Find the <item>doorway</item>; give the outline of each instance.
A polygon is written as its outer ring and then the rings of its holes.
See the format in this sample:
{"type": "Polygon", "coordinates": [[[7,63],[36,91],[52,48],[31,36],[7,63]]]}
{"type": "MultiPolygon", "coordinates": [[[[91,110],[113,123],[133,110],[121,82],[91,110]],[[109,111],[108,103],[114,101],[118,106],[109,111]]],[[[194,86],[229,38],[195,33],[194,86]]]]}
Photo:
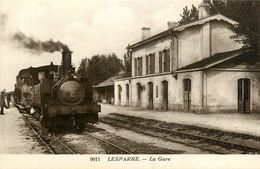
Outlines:
{"type": "Polygon", "coordinates": [[[126,104],[129,105],[129,84],[126,84],[126,104]]]}
{"type": "Polygon", "coordinates": [[[148,84],[148,109],[153,109],[153,84],[154,83],[150,82],[148,84]]]}
{"type": "Polygon", "coordinates": [[[140,83],[137,83],[137,105],[138,107],[141,106],[141,93],[142,87],[140,83]]]}
{"type": "Polygon", "coordinates": [[[250,113],[250,79],[245,78],[243,79],[239,79],[238,82],[238,112],[241,113],[250,113]]]}
{"type": "Polygon", "coordinates": [[[163,96],[162,94],[163,98],[163,107],[162,105],[163,110],[168,110],[168,82],[167,81],[163,81],[162,84],[162,92],[163,96]]]}
{"type": "Polygon", "coordinates": [[[184,111],[188,112],[191,111],[191,80],[189,79],[185,79],[183,80],[184,86],[184,98],[183,96],[184,102],[184,111]]]}
{"type": "Polygon", "coordinates": [[[122,88],[119,84],[118,86],[118,104],[121,105],[121,98],[122,88]]]}

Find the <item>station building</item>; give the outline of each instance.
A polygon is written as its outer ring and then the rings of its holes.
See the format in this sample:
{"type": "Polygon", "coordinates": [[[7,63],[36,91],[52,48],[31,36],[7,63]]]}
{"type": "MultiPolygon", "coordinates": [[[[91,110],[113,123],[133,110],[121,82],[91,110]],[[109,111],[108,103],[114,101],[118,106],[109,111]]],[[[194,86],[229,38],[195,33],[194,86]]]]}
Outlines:
{"type": "Polygon", "coordinates": [[[150,36],[150,28],[142,28],[142,40],[127,47],[127,50],[131,53],[132,63],[132,77],[118,79],[114,81],[114,93],[115,105],[130,106],[159,110],[166,110],[190,112],[220,113],[223,112],[238,112],[243,113],[256,112],[260,110],[260,64],[256,56],[250,48],[244,48],[230,37],[235,34],[230,28],[238,22],[219,14],[210,16],[209,6],[203,2],[199,7],[199,19],[193,22],[181,25],[172,22],[168,22],[168,29],[153,36],[150,36]]]}
{"type": "Polygon", "coordinates": [[[95,86],[93,86],[93,97],[96,102],[100,102],[110,104],[114,104],[114,81],[118,79],[121,79],[129,76],[124,72],[119,72],[119,74],[111,77],[102,82],[95,86]]]}

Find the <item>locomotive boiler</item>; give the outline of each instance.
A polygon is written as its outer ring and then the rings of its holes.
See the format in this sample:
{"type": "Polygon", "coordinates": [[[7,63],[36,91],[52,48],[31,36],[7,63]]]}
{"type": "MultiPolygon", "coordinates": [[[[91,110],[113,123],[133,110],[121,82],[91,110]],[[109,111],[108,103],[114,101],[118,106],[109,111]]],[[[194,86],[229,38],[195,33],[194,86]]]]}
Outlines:
{"type": "Polygon", "coordinates": [[[43,71],[38,70],[37,74],[37,78],[38,82],[34,83],[32,79],[31,91],[32,95],[31,108],[30,112],[34,117],[40,121],[42,125],[50,129],[56,129],[59,127],[69,127],[73,126],[80,130],[84,129],[85,125],[88,123],[94,123],[98,121],[98,112],[100,112],[100,105],[99,105],[93,101],[91,85],[89,83],[86,79],[79,79],[75,77],[75,69],[72,65],[71,60],[71,56],[72,52],[68,50],[64,50],[62,53],[62,61],[61,65],[59,65],[56,71],[54,65],[50,65],[47,70],[43,71]]]}

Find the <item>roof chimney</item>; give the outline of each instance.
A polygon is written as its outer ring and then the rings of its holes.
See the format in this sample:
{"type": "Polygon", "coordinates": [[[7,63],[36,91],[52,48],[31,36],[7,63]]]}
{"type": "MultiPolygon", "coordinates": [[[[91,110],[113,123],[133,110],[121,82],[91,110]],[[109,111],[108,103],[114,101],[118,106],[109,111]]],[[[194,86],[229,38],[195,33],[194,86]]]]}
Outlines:
{"type": "Polygon", "coordinates": [[[210,0],[203,0],[203,1],[199,6],[198,8],[199,12],[199,19],[205,18],[210,16],[210,6],[208,2],[210,0]]]}
{"type": "Polygon", "coordinates": [[[172,21],[168,21],[167,24],[168,25],[168,29],[170,29],[174,27],[178,26],[178,22],[172,21]]]}
{"type": "Polygon", "coordinates": [[[148,39],[150,36],[150,28],[148,27],[143,27],[142,30],[142,40],[148,39]]]}

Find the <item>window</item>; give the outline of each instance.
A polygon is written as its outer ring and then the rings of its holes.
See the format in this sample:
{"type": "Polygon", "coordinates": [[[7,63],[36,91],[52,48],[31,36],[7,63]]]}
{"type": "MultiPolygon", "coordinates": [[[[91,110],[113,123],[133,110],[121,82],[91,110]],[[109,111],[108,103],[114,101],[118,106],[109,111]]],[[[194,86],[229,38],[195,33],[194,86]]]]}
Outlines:
{"type": "Polygon", "coordinates": [[[135,72],[134,70],[134,75],[137,76],[137,58],[135,58],[134,61],[134,66],[135,72]]]}
{"type": "Polygon", "coordinates": [[[163,55],[163,64],[164,72],[169,72],[170,70],[170,50],[168,49],[166,50],[164,50],[163,53],[164,57],[163,55]]]}
{"type": "Polygon", "coordinates": [[[189,79],[184,79],[184,91],[191,91],[191,80],[189,79]]]}
{"type": "Polygon", "coordinates": [[[154,74],[155,72],[155,54],[154,53],[152,54],[146,55],[146,74],[154,74]]]}
{"type": "Polygon", "coordinates": [[[150,56],[146,55],[146,74],[149,74],[149,57],[150,56]]]}
{"type": "Polygon", "coordinates": [[[163,52],[159,51],[159,73],[162,73],[162,53],[163,52]]]}
{"type": "Polygon", "coordinates": [[[135,76],[141,76],[142,74],[142,57],[137,57],[139,58],[135,58],[135,76]]]}
{"type": "Polygon", "coordinates": [[[142,57],[139,57],[138,60],[138,76],[141,76],[142,74],[142,57]]]}
{"type": "Polygon", "coordinates": [[[150,74],[154,74],[155,72],[155,53],[149,55],[150,57],[150,74]]]}
{"type": "Polygon", "coordinates": [[[170,49],[165,50],[167,49],[163,50],[164,51],[159,51],[159,73],[165,72],[169,72],[170,70],[170,49]]]}
{"type": "Polygon", "coordinates": [[[148,67],[149,71],[149,74],[153,74],[155,71],[154,72],[155,68],[155,54],[149,54],[149,69],[148,67]]]}

